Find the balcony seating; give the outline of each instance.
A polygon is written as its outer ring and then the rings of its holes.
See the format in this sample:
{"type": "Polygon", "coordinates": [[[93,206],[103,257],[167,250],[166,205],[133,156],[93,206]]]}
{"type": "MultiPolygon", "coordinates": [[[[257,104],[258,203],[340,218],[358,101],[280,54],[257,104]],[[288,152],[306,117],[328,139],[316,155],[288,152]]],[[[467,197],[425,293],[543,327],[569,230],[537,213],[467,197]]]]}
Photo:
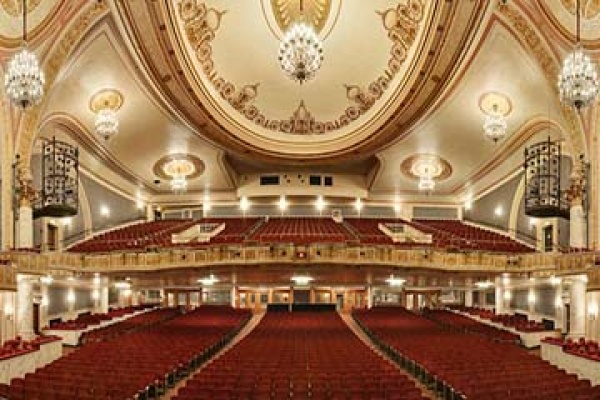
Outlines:
{"type": "Polygon", "coordinates": [[[421,393],[408,378],[362,343],[348,328],[336,312],[269,312],[252,332],[226,353],[213,361],[194,376],[178,392],[176,400],[231,399],[363,399],[423,399],[421,393]]]}
{"type": "Polygon", "coordinates": [[[115,339],[87,345],[24,377],[13,379],[8,389],[7,397],[12,400],[41,400],[58,399],[62,400],[123,399],[158,397],[165,389],[165,385],[173,385],[177,377],[183,377],[200,362],[207,359],[235,333],[250,316],[249,312],[244,310],[235,310],[228,307],[215,307],[205,306],[163,324],[156,325],[146,330],[121,336],[115,339]]]}
{"type": "Polygon", "coordinates": [[[361,243],[368,244],[375,244],[394,245],[393,240],[378,228],[380,223],[392,222],[396,223],[405,221],[401,220],[386,220],[367,218],[347,218],[343,220],[357,233],[361,243]]]}
{"type": "Polygon", "coordinates": [[[291,217],[287,218],[270,218],[251,235],[250,240],[258,241],[262,243],[285,243],[304,244],[324,242],[325,243],[341,243],[355,239],[349,230],[347,230],[343,224],[338,224],[330,218],[300,218],[291,217]]]}
{"type": "Polygon", "coordinates": [[[488,231],[475,226],[469,225],[457,220],[438,220],[418,219],[412,221],[414,227],[427,233],[431,233],[439,244],[467,250],[483,250],[492,252],[511,253],[533,252],[533,249],[510,238],[495,232],[488,231]]]}
{"type": "Polygon", "coordinates": [[[0,360],[15,357],[35,351],[39,350],[41,344],[59,340],[59,338],[52,336],[39,336],[29,341],[25,341],[19,335],[15,339],[11,339],[4,342],[0,348],[0,360]]]}
{"type": "Polygon", "coordinates": [[[377,343],[403,366],[423,382],[437,391],[445,398],[457,398],[474,400],[519,399],[588,400],[600,398],[600,387],[591,387],[589,380],[579,380],[575,374],[568,374],[513,344],[494,342],[477,335],[451,331],[427,319],[397,307],[395,308],[376,308],[369,310],[358,310],[353,313],[356,320],[377,343]]]}

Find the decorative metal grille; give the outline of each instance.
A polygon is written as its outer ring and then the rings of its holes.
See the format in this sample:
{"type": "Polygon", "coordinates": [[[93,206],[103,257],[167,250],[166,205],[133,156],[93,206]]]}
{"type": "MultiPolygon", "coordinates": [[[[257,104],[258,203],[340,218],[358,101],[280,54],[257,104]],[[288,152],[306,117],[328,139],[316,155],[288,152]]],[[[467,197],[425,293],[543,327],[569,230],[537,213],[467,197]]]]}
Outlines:
{"type": "Polygon", "coordinates": [[[36,205],[34,212],[34,217],[63,217],[76,215],[78,211],[78,149],[68,143],[54,139],[44,142],[42,149],[42,178],[40,203],[36,205]]]}
{"type": "Polygon", "coordinates": [[[561,182],[561,146],[559,141],[551,141],[549,137],[546,141],[540,142],[532,145],[525,149],[524,154],[525,190],[525,213],[530,216],[543,218],[550,217],[558,217],[569,218],[569,204],[565,193],[562,189],[561,182]]]}

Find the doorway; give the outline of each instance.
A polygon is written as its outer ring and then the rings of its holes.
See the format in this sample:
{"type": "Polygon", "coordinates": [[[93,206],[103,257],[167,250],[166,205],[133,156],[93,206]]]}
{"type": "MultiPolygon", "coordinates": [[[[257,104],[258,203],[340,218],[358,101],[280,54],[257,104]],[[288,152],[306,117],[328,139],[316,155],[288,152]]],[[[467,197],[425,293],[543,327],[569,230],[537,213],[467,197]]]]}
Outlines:
{"type": "Polygon", "coordinates": [[[343,310],[344,306],[344,298],[343,294],[338,294],[336,297],[336,310],[338,311],[343,310]]]}

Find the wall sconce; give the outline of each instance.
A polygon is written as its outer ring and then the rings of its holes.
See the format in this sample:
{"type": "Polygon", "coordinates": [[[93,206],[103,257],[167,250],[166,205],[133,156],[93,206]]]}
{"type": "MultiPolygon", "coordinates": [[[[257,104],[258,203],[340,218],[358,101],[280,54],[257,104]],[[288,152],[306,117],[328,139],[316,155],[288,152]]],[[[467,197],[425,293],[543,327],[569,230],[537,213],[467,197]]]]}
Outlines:
{"type": "Polygon", "coordinates": [[[67,295],[66,299],[68,303],[72,303],[71,304],[75,302],[75,294],[73,290],[71,289],[70,289],[67,294],[67,295]]]}
{"type": "Polygon", "coordinates": [[[512,295],[510,291],[509,290],[505,290],[503,294],[503,297],[505,301],[510,301],[512,297],[512,295]]]}
{"type": "Polygon", "coordinates": [[[42,296],[41,302],[41,306],[46,307],[49,305],[49,301],[47,296],[42,296]]]}
{"type": "Polygon", "coordinates": [[[528,303],[531,304],[535,304],[536,300],[536,298],[535,293],[531,292],[528,295],[528,303]]]}
{"type": "Polygon", "coordinates": [[[94,289],[91,296],[94,301],[95,301],[99,300],[100,294],[99,296],[99,291],[98,289],[94,289]]]}
{"type": "Polygon", "coordinates": [[[597,318],[598,314],[598,304],[596,303],[590,303],[588,307],[588,312],[589,318],[590,320],[594,320],[597,318]]]}
{"type": "Polygon", "coordinates": [[[14,314],[14,308],[12,304],[6,304],[4,307],[4,313],[8,320],[11,320],[14,314]]]}

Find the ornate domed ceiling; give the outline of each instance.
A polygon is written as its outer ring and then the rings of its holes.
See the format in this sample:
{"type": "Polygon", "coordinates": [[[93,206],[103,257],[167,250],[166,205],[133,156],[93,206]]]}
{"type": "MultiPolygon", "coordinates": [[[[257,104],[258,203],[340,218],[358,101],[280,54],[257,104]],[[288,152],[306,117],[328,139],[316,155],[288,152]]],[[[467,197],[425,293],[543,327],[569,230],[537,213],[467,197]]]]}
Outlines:
{"type": "Polygon", "coordinates": [[[299,1],[283,0],[240,1],[224,0],[179,0],[171,2],[152,2],[134,6],[118,1],[119,12],[130,28],[128,32],[137,46],[143,63],[148,66],[166,99],[201,135],[238,154],[294,163],[322,162],[359,157],[365,158],[403,136],[411,125],[426,112],[448,81],[449,76],[465,49],[462,44],[472,36],[485,8],[478,2],[433,2],[421,0],[377,1],[304,0],[304,12],[299,11],[299,1]],[[314,79],[300,85],[286,76],[279,65],[278,52],[280,41],[287,28],[296,20],[310,20],[323,43],[324,60],[314,79]]]}

